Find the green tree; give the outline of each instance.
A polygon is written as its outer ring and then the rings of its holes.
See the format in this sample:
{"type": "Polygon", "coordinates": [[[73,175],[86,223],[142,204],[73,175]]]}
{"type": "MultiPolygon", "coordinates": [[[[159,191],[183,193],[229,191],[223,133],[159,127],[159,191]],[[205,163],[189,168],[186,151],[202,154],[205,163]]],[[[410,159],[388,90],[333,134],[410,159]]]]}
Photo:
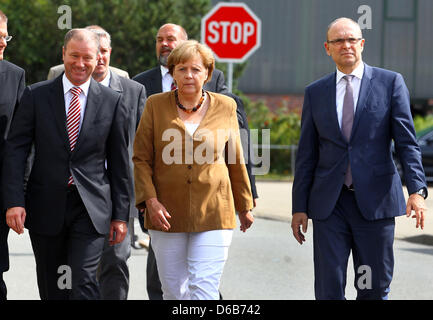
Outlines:
{"type": "Polygon", "coordinates": [[[211,9],[210,0],[106,0],[102,1],[86,0],[0,0],[0,9],[5,12],[9,19],[8,24],[9,33],[14,37],[6,51],[6,59],[22,67],[26,70],[28,84],[45,80],[50,67],[62,63],[62,47],[64,35],[68,31],[59,29],[57,23],[61,15],[57,11],[60,5],[67,5],[71,7],[73,28],[96,24],[102,26],[111,34],[113,50],[111,60],[112,65],[126,70],[133,76],[156,65],[155,50],[155,36],[158,29],[162,24],[170,22],[182,25],[187,31],[190,38],[200,40],[200,22],[203,15],[211,9]]]}

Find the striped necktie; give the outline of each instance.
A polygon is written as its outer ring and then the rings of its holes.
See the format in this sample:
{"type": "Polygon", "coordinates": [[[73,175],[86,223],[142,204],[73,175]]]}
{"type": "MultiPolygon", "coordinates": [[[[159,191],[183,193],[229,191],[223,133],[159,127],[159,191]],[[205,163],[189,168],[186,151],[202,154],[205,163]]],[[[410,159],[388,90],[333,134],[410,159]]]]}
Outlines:
{"type": "MultiPolygon", "coordinates": [[[[67,128],[69,140],[70,144],[71,152],[73,151],[78,137],[80,120],[81,114],[81,108],[80,103],[79,96],[82,90],[78,87],[74,87],[70,89],[72,96],[67,116],[67,128]]],[[[69,177],[68,186],[73,185],[73,180],[72,176],[69,177]]]]}

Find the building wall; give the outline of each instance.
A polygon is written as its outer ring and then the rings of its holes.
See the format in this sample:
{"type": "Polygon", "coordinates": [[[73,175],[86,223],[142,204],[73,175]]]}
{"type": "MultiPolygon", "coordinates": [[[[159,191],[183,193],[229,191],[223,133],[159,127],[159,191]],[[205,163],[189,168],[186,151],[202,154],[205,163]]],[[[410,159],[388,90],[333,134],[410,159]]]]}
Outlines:
{"type": "MultiPolygon", "coordinates": [[[[433,1],[429,0],[264,0],[243,0],[262,21],[262,45],[250,58],[246,69],[239,81],[239,88],[246,93],[268,95],[302,95],[306,85],[330,72],[335,71],[335,65],[324,49],[327,26],[334,19],[345,16],[358,21],[364,12],[358,14],[358,8],[363,5],[368,5],[372,11],[372,29],[363,29],[363,36],[366,40],[363,55],[364,61],[371,65],[391,69],[402,74],[413,98],[425,99],[433,97],[433,18],[433,1]]],[[[213,4],[219,2],[214,0],[213,4]]]]}

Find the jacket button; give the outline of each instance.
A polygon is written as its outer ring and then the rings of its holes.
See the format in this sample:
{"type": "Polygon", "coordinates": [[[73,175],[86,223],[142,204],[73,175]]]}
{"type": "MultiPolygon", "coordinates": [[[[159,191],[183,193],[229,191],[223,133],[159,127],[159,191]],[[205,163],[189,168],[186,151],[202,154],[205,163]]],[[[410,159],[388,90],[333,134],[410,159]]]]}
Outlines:
{"type": "Polygon", "coordinates": [[[189,169],[192,169],[192,166],[190,165],[189,164],[187,168],[189,169]]]}
{"type": "Polygon", "coordinates": [[[187,180],[187,183],[190,184],[191,184],[191,180],[187,180]]]}

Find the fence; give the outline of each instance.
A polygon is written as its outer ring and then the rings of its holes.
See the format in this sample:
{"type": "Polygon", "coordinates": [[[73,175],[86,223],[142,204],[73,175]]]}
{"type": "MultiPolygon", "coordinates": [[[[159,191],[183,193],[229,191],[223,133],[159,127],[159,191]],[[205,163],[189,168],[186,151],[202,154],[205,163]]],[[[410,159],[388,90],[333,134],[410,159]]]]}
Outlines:
{"type": "Polygon", "coordinates": [[[274,174],[286,176],[293,176],[294,174],[297,145],[283,145],[261,144],[253,144],[252,163],[254,167],[254,174],[258,175],[274,174]]]}

